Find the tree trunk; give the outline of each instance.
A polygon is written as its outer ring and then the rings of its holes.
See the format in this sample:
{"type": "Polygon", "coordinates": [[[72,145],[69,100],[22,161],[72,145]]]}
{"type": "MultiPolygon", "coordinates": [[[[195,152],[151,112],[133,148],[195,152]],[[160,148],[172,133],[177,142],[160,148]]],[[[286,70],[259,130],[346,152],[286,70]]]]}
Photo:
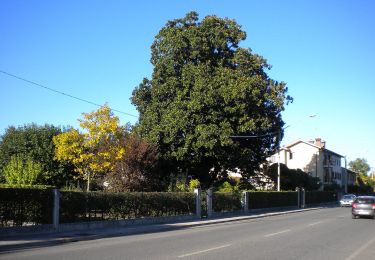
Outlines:
{"type": "Polygon", "coordinates": [[[87,176],[87,192],[91,191],[90,190],[90,174],[88,171],[87,176]]]}

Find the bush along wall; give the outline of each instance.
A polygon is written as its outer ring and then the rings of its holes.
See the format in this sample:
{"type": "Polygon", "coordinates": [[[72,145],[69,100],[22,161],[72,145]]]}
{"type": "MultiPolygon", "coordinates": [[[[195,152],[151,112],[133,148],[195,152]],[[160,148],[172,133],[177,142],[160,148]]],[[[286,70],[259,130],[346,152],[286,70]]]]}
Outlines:
{"type": "MultiPolygon", "coordinates": [[[[173,192],[121,193],[60,191],[59,223],[68,223],[107,220],[117,220],[153,217],[192,215],[196,214],[195,193],[173,192]]],[[[44,187],[39,189],[31,188],[18,188],[0,187],[0,227],[19,226],[27,226],[45,224],[52,224],[54,201],[53,189],[44,187]]],[[[250,191],[248,195],[248,209],[266,208],[292,206],[297,206],[297,192],[291,191],[284,192],[250,191]]],[[[230,212],[242,210],[244,206],[243,193],[228,193],[214,192],[212,196],[212,212],[230,212]]],[[[305,199],[306,204],[312,204],[337,201],[337,192],[327,192],[315,191],[306,193],[305,199]]],[[[207,208],[206,196],[202,194],[202,214],[204,215],[207,208]]]]}
{"type": "Polygon", "coordinates": [[[191,215],[195,214],[195,198],[194,193],[174,193],[166,192],[128,193],[80,192],[65,192],[61,192],[60,207],[60,223],[67,223],[87,221],[108,220],[135,219],[133,218],[153,217],[187,215],[191,215]]]}
{"type": "Polygon", "coordinates": [[[213,206],[213,211],[216,212],[225,212],[238,211],[243,209],[243,206],[241,202],[243,194],[241,193],[234,193],[218,192],[214,192],[213,195],[212,202],[213,206]]]}
{"type": "Polygon", "coordinates": [[[46,188],[41,189],[31,188],[0,188],[0,227],[19,226],[23,226],[45,224],[52,224],[53,198],[52,189],[46,188]]]}
{"type": "Polygon", "coordinates": [[[270,191],[265,192],[263,191],[254,191],[256,192],[251,191],[250,193],[249,191],[249,209],[269,208],[273,207],[296,206],[298,201],[297,192],[291,191],[284,191],[280,192],[270,191]]]}
{"type": "Polygon", "coordinates": [[[305,199],[305,203],[308,204],[314,204],[325,203],[334,202],[338,200],[337,192],[333,191],[306,191],[305,199]]]}

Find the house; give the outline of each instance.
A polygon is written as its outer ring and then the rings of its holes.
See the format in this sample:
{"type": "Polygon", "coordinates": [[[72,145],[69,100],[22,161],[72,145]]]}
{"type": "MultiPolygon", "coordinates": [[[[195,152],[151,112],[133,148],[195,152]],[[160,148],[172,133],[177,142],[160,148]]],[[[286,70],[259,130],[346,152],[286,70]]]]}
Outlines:
{"type": "Polygon", "coordinates": [[[352,171],[348,169],[347,170],[347,181],[348,179],[347,184],[349,185],[353,185],[357,184],[357,181],[358,173],[352,171]]]}
{"type": "MultiPolygon", "coordinates": [[[[269,164],[277,163],[280,155],[280,163],[284,164],[291,169],[300,169],[314,177],[319,177],[324,186],[336,184],[343,188],[344,188],[346,181],[346,169],[342,167],[341,161],[342,163],[343,156],[326,148],[326,142],[319,138],[314,139],[316,140],[305,141],[299,140],[292,143],[281,148],[280,149],[279,153],[275,154],[268,158],[269,164]]],[[[354,182],[351,174],[350,182],[354,182]]]]}
{"type": "MultiPolygon", "coordinates": [[[[256,189],[259,190],[273,190],[275,186],[275,185],[269,176],[266,175],[262,172],[257,172],[259,171],[255,172],[253,176],[250,176],[249,180],[250,184],[256,189]]],[[[232,178],[233,179],[240,179],[242,178],[242,174],[240,169],[236,168],[235,171],[233,171],[227,170],[228,177],[232,178]]]]}

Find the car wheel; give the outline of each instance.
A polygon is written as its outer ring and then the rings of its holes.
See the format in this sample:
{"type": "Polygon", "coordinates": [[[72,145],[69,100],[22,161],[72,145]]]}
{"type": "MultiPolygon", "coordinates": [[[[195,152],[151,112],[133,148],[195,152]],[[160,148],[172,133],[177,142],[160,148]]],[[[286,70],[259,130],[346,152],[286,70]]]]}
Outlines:
{"type": "Polygon", "coordinates": [[[356,219],[357,216],[353,214],[352,215],[352,219],[356,219]]]}

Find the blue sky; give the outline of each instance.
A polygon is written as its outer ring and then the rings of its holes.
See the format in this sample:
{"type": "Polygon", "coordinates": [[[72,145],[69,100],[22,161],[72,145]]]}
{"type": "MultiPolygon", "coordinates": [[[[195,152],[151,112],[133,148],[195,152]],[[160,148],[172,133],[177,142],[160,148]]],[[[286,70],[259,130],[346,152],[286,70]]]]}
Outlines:
{"type": "MultiPolygon", "coordinates": [[[[320,137],[327,142],[327,148],[347,157],[349,161],[359,158],[366,158],[370,165],[375,168],[375,74],[375,0],[357,0],[271,1],[263,0],[223,1],[216,0],[198,1],[127,1],[83,1],[1,0],[0,5],[0,69],[65,93],[100,104],[107,102],[113,108],[134,116],[117,113],[123,124],[137,122],[137,112],[129,100],[133,90],[141,81],[143,77],[150,77],[152,70],[150,62],[150,48],[155,36],[168,20],[182,17],[189,11],[197,11],[201,18],[211,14],[236,20],[247,33],[247,40],[241,43],[241,47],[248,47],[268,60],[273,67],[269,72],[270,78],[286,82],[294,102],[286,107],[282,115],[287,127],[283,144],[299,139],[306,140],[320,137]],[[315,118],[308,118],[312,114],[316,114],[315,118]]],[[[17,126],[29,123],[78,126],[77,118],[81,118],[81,113],[96,110],[95,106],[40,88],[0,73],[0,134],[9,126],[17,126]]]]}

